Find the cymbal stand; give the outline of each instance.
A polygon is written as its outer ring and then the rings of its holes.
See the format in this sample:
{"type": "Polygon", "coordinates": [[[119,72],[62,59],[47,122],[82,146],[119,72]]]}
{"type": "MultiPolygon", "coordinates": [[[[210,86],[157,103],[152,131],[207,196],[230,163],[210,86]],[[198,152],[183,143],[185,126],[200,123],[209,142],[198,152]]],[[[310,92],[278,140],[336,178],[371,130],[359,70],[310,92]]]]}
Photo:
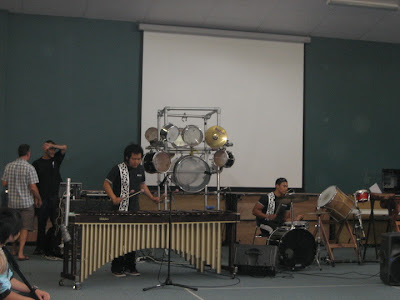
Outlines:
{"type": "Polygon", "coordinates": [[[354,226],[354,233],[355,235],[358,248],[358,260],[360,264],[364,261],[365,257],[363,254],[363,249],[366,245],[361,244],[363,239],[365,242],[366,236],[363,227],[360,208],[356,207],[357,211],[356,215],[357,221],[355,221],[354,226]]]}
{"type": "Polygon", "coordinates": [[[294,225],[294,215],[293,211],[294,213],[293,208],[293,199],[291,199],[290,216],[291,214],[291,226],[293,229],[294,225]]]}
{"type": "Polygon", "coordinates": [[[322,271],[321,265],[320,262],[321,243],[321,214],[318,214],[318,221],[316,227],[317,225],[317,249],[315,257],[315,261],[316,261],[320,270],[322,271]]]}
{"type": "Polygon", "coordinates": [[[168,226],[169,230],[168,237],[168,261],[167,276],[166,280],[162,283],[157,285],[145,288],[143,288],[143,291],[147,291],[151,289],[167,286],[172,285],[170,286],[175,286],[183,288],[187,288],[195,291],[199,290],[197,288],[181,284],[175,283],[172,282],[170,272],[171,261],[172,233],[172,211],[173,193],[170,187],[169,182],[166,180],[165,184],[168,185],[168,189],[170,196],[169,211],[168,226]]]}

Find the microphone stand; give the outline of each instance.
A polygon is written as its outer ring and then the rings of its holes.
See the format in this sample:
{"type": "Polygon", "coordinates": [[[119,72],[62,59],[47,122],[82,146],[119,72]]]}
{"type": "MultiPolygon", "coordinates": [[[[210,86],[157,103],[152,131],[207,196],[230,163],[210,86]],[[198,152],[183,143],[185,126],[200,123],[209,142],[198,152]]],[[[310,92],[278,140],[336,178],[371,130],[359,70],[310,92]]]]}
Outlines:
{"type": "MultiPolygon", "coordinates": [[[[168,245],[168,261],[167,276],[166,280],[162,283],[157,285],[145,288],[143,288],[143,291],[147,291],[151,289],[158,288],[166,286],[175,286],[183,288],[187,288],[196,291],[199,289],[197,288],[177,283],[173,283],[171,279],[170,269],[171,261],[171,250],[172,244],[171,246],[172,238],[172,211],[173,193],[167,181],[167,179],[169,175],[167,175],[163,181],[162,184],[167,184],[168,189],[170,196],[169,210],[168,223],[169,232],[168,237],[169,242],[168,245]]],[[[160,186],[161,188],[161,183],[160,186]]]]}

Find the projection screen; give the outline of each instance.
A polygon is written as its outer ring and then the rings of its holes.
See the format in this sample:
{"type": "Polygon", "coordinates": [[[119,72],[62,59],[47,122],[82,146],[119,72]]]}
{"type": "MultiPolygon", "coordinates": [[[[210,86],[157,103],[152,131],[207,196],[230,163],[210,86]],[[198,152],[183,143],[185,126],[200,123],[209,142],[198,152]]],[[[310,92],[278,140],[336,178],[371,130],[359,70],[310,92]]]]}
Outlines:
{"type": "MultiPolygon", "coordinates": [[[[149,144],[145,137],[145,131],[150,127],[157,127],[157,111],[166,107],[221,107],[221,117],[220,124],[227,132],[229,141],[234,145],[228,149],[234,154],[235,162],[231,168],[224,168],[221,174],[221,187],[256,188],[273,187],[276,177],[286,177],[293,188],[302,188],[303,164],[303,104],[304,44],[300,43],[228,38],[185,34],[150,32],[144,31],[143,36],[142,114],[141,133],[142,147],[146,148],[149,144]]],[[[174,125],[181,127],[191,124],[198,125],[198,120],[184,120],[178,119],[174,125]]],[[[147,185],[157,185],[157,174],[146,174],[147,185]]],[[[216,176],[212,174],[209,186],[216,186],[216,176]]],[[[208,123],[209,127],[217,124],[208,123]]]]}

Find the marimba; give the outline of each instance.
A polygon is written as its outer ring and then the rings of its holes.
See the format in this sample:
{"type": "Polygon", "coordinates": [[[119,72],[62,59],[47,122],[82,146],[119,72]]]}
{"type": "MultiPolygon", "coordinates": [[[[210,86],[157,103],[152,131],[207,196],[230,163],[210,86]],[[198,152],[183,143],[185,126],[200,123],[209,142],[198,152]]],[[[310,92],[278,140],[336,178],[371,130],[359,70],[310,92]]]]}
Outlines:
{"type": "MultiPolygon", "coordinates": [[[[69,279],[75,282],[74,288],[80,288],[80,284],[91,274],[105,264],[120,256],[136,250],[156,248],[169,248],[169,218],[171,218],[171,248],[187,260],[200,271],[204,272],[204,266],[208,265],[219,274],[221,269],[222,226],[226,226],[227,238],[229,245],[229,266],[233,271],[233,245],[235,241],[235,231],[234,226],[240,221],[240,214],[224,211],[172,211],[171,215],[166,211],[140,211],[135,213],[129,212],[110,212],[82,213],[69,216],[69,229],[71,236],[71,241],[65,245],[62,278],[69,279]]],[[[59,284],[63,286],[63,279],[61,279],[59,284]]]]}

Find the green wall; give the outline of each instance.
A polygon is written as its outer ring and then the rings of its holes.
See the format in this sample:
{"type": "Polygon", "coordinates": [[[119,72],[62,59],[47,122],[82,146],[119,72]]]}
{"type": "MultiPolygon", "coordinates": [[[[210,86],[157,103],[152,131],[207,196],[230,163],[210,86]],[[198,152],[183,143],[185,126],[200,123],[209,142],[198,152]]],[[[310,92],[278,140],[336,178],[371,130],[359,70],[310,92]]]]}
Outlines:
{"type": "MultiPolygon", "coordinates": [[[[0,123],[1,127],[0,172],[4,170],[4,165],[15,158],[17,145],[28,142],[33,147],[33,159],[41,156],[41,143],[49,138],[69,146],[68,154],[62,168],[63,178],[71,177],[73,181],[83,182],[85,189],[99,189],[108,170],[122,159],[122,150],[128,142],[140,142],[141,35],[134,23],[13,14],[0,11],[0,123]]],[[[400,45],[332,39],[312,38],[311,43],[305,46],[305,108],[304,143],[304,187],[306,192],[320,192],[328,186],[334,184],[349,193],[381,181],[381,168],[400,168],[398,155],[400,143],[396,135],[400,126],[397,117],[400,106],[399,72],[400,68],[400,45]]]]}
{"type": "Polygon", "coordinates": [[[350,193],[356,190],[369,187],[376,182],[381,183],[381,168],[400,168],[399,152],[400,148],[400,141],[397,135],[400,128],[398,117],[400,106],[400,45],[345,40],[313,38],[310,44],[305,47],[305,90],[304,181],[306,190],[319,192],[331,185],[337,185],[344,191],[350,193]]]}
{"type": "Polygon", "coordinates": [[[17,14],[2,15],[0,23],[7,23],[8,30],[0,36],[1,41],[6,40],[7,44],[6,58],[2,57],[2,64],[6,64],[6,95],[2,98],[6,112],[2,124],[2,141],[1,152],[6,162],[13,160],[16,156],[16,150],[19,144],[28,142],[32,147],[32,161],[41,156],[41,144],[51,137],[55,142],[68,144],[69,149],[62,168],[63,178],[71,177],[72,181],[83,182],[86,189],[101,188],[104,178],[113,165],[122,160],[124,147],[130,142],[139,142],[140,104],[141,35],[134,24],[126,22],[115,22],[57,17],[34,16],[17,14]]]}

